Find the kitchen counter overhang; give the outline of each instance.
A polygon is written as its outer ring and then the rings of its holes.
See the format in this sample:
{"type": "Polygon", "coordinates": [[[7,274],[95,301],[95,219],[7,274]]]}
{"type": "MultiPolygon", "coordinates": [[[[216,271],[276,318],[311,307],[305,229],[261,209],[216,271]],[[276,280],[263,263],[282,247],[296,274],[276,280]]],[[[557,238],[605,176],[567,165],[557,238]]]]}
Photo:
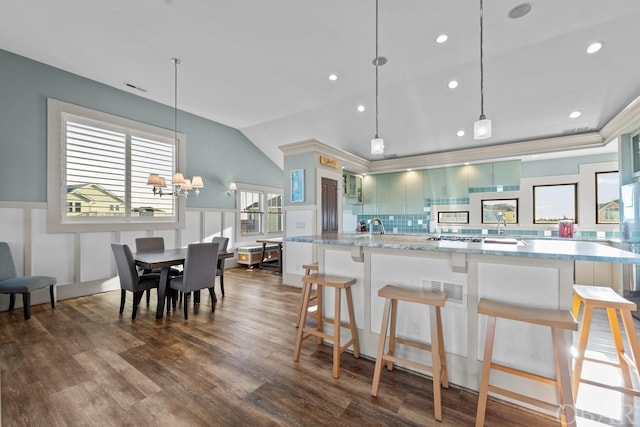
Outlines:
{"type": "Polygon", "coordinates": [[[496,237],[484,237],[475,241],[430,240],[424,235],[414,235],[354,233],[332,233],[323,235],[288,237],[286,241],[334,245],[423,251],[450,252],[503,256],[528,257],[622,263],[640,264],[640,255],[627,251],[598,243],[586,241],[541,239],[520,239],[496,237]]]}

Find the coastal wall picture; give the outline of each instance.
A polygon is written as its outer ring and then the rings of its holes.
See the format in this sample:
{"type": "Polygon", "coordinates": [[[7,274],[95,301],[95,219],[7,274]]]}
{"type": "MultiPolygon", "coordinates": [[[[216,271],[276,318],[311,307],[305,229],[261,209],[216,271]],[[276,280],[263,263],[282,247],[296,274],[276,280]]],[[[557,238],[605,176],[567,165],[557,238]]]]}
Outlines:
{"type": "Polygon", "coordinates": [[[304,169],[297,169],[291,171],[291,202],[294,203],[304,202],[304,169]]]}

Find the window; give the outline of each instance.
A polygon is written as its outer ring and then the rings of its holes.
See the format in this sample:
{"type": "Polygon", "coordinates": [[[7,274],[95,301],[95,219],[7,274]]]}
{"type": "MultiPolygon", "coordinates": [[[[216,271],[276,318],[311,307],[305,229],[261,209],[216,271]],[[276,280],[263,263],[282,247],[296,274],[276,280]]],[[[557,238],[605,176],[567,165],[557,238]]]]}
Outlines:
{"type": "Polygon", "coordinates": [[[482,223],[495,224],[500,224],[504,219],[505,223],[514,224],[518,223],[518,199],[490,199],[481,201],[482,217],[482,223]]]}
{"type": "Polygon", "coordinates": [[[282,194],[268,193],[267,198],[267,209],[268,214],[267,227],[267,232],[271,233],[276,232],[283,232],[283,227],[282,194]]]}
{"type": "Polygon", "coordinates": [[[239,221],[238,228],[240,231],[240,236],[258,236],[283,232],[283,210],[282,205],[283,193],[281,189],[272,188],[242,184],[238,184],[237,199],[239,214],[239,221]]]}
{"type": "Polygon", "coordinates": [[[534,186],[533,190],[534,218],[534,223],[539,224],[553,224],[557,223],[561,220],[571,220],[578,223],[577,212],[577,183],[571,184],[546,185],[534,186]]]}
{"type": "Polygon", "coordinates": [[[261,203],[261,199],[262,193],[253,191],[240,191],[240,207],[241,235],[260,234],[262,233],[262,215],[263,215],[261,203]]]}
{"type": "MultiPolygon", "coordinates": [[[[183,224],[178,209],[184,209],[185,202],[170,196],[155,196],[146,182],[150,173],[156,173],[170,180],[175,170],[182,169],[184,165],[178,163],[178,158],[183,158],[184,148],[180,140],[175,141],[173,132],[152,126],[50,99],[48,103],[49,127],[48,144],[49,152],[48,199],[51,204],[49,211],[49,225],[59,232],[80,225],[92,225],[91,229],[117,229],[133,228],[138,222],[166,224],[156,228],[178,228],[183,224]]],[[[171,188],[171,181],[166,185],[171,188]]]]}
{"type": "Polygon", "coordinates": [[[612,172],[600,172],[595,174],[596,182],[596,224],[618,224],[620,219],[619,210],[620,203],[619,196],[620,187],[619,184],[619,173],[616,171],[612,172]]]}

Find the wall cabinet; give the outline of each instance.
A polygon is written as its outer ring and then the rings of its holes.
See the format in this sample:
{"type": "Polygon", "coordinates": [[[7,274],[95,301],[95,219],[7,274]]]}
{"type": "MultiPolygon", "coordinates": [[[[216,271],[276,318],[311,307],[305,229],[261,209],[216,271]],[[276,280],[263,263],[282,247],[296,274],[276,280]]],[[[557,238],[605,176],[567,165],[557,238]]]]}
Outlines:
{"type": "Polygon", "coordinates": [[[377,175],[368,175],[363,177],[362,188],[362,198],[363,200],[361,213],[365,215],[373,215],[377,214],[377,187],[376,189],[377,181],[377,175]]]}
{"type": "Polygon", "coordinates": [[[498,162],[470,165],[466,166],[467,171],[468,187],[474,188],[483,187],[493,187],[498,185],[509,186],[515,186],[520,184],[521,168],[521,163],[518,159],[511,161],[498,162]]]}
{"type": "Polygon", "coordinates": [[[442,198],[453,198],[466,197],[468,194],[467,171],[465,166],[452,167],[424,170],[424,197],[433,199],[442,198]]]}
{"type": "Polygon", "coordinates": [[[425,205],[424,188],[424,171],[420,170],[421,171],[409,171],[405,173],[406,196],[405,211],[406,214],[423,214],[425,205]]]}
{"type": "Polygon", "coordinates": [[[383,214],[401,214],[405,213],[406,196],[405,181],[405,173],[389,173],[387,174],[382,174],[377,176],[377,195],[378,213],[383,214]]]}
{"type": "Polygon", "coordinates": [[[362,184],[362,209],[356,213],[368,215],[420,214],[424,213],[424,190],[423,171],[410,171],[402,172],[364,176],[362,184]]]}
{"type": "Polygon", "coordinates": [[[362,203],[362,177],[363,176],[344,171],[343,174],[343,195],[345,198],[345,202],[349,204],[355,204],[362,203]]]}

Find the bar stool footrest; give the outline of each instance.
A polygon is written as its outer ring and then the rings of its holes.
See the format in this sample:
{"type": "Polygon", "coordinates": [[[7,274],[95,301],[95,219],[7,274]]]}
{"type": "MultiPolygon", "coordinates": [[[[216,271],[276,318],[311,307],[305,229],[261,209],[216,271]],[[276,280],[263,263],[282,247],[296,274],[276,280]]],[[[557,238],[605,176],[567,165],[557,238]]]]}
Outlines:
{"type": "Polygon", "coordinates": [[[633,395],[640,398],[640,391],[630,388],[619,386],[614,386],[604,383],[594,381],[586,379],[580,379],[580,383],[587,384],[593,386],[604,388],[622,393],[625,393],[633,395]]]}
{"type": "Polygon", "coordinates": [[[547,402],[536,399],[529,396],[525,395],[509,390],[490,384],[488,385],[488,391],[508,397],[512,399],[521,401],[526,403],[546,410],[550,412],[554,413],[558,410],[558,406],[551,404],[547,402]]]}

